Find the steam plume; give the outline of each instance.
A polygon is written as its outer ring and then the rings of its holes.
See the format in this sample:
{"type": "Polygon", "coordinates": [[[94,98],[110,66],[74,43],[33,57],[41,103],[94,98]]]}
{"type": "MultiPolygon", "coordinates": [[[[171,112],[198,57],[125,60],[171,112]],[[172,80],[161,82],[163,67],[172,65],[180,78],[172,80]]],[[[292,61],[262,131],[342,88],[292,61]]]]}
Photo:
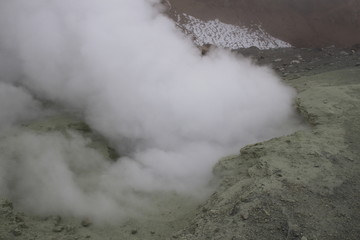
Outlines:
{"type": "Polygon", "coordinates": [[[75,133],[70,133],[71,139],[59,133],[35,133],[31,131],[17,130],[11,134],[4,132],[0,144],[3,153],[0,159],[0,194],[10,197],[21,207],[39,214],[51,213],[82,216],[90,216],[99,220],[134,215],[145,206],[146,197],[139,197],[139,193],[170,191],[203,198],[208,193],[212,167],[223,156],[237,152],[243,145],[285,133],[282,127],[291,126],[293,90],[283,85],[270,69],[253,65],[251,61],[222,50],[214,50],[204,57],[200,56],[198,49],[176,28],[172,21],[161,13],[162,9],[157,0],[1,0],[0,5],[0,72],[2,81],[0,85],[0,124],[2,129],[21,120],[41,114],[41,107],[35,97],[61,103],[69,108],[81,112],[89,125],[108,139],[123,156],[114,163],[105,160],[103,156],[87,146],[88,139],[75,133]]]}

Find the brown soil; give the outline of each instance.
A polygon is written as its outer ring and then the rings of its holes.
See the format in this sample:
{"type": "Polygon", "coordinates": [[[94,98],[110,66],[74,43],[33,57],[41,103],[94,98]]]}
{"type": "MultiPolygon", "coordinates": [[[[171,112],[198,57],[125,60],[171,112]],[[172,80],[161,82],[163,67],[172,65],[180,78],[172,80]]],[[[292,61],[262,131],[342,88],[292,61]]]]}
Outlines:
{"type": "Polygon", "coordinates": [[[171,12],[173,17],[175,13],[185,13],[204,20],[218,19],[226,23],[237,25],[244,25],[261,24],[263,28],[273,36],[289,43],[297,47],[326,47],[332,45],[339,47],[348,47],[360,43],[360,1],[354,0],[304,0],[300,1],[286,0],[274,0],[270,1],[266,0],[168,0],[171,6],[171,12]]]}

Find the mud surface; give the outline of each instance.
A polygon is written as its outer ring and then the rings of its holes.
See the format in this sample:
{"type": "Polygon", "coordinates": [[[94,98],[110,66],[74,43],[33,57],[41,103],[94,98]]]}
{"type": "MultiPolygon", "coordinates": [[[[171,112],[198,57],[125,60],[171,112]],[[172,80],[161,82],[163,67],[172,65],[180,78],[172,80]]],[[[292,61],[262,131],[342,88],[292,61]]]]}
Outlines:
{"type": "MultiPolygon", "coordinates": [[[[302,239],[357,239],[360,235],[360,176],[360,152],[359,148],[360,138],[360,54],[358,49],[339,49],[335,48],[315,49],[283,49],[262,51],[252,48],[237,51],[253,59],[257,64],[269,65],[283,78],[284,82],[297,89],[298,94],[295,106],[309,125],[307,129],[299,131],[291,135],[244,147],[239,155],[224,157],[216,166],[214,171],[221,181],[219,188],[205,203],[195,204],[175,196],[165,196],[163,206],[171,205],[162,212],[141,220],[130,219],[125,222],[114,222],[113,225],[99,226],[93,224],[86,219],[70,219],[57,216],[33,216],[23,213],[7,200],[0,199],[0,240],[21,239],[62,239],[66,240],[85,239],[212,239],[302,239]]],[[[73,130],[89,132],[86,125],[67,119],[65,124],[73,130]]],[[[37,129],[48,124],[34,123],[31,127],[37,129]]],[[[53,129],[63,131],[56,120],[53,129]]],[[[105,146],[102,140],[96,140],[99,146],[105,146]]],[[[98,147],[107,151],[106,147],[98,147]]]]}

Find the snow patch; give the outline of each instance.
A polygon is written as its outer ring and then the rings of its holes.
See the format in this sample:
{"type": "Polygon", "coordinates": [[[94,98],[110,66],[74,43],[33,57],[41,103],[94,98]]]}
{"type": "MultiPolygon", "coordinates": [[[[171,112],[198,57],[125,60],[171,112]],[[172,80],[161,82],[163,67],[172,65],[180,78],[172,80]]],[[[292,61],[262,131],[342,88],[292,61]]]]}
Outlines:
{"type": "Polygon", "coordinates": [[[186,14],[179,15],[177,24],[188,34],[193,36],[196,44],[201,46],[205,44],[211,44],[220,47],[234,49],[254,47],[261,49],[282,48],[291,47],[290,44],[274,37],[264,31],[260,25],[253,25],[250,27],[239,26],[223,23],[217,19],[208,21],[204,21],[186,14]]]}

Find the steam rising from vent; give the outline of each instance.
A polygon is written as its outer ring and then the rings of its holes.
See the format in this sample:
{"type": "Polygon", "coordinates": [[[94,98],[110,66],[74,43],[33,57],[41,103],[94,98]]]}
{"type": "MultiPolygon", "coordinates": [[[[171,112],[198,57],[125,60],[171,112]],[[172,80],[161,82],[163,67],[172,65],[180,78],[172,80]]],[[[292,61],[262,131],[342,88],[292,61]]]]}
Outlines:
{"type": "Polygon", "coordinates": [[[0,121],[2,132],[0,143],[0,195],[10,198],[20,207],[38,214],[59,214],[91,217],[100,221],[137,215],[151,203],[146,194],[169,192],[200,198],[206,197],[211,190],[212,167],[221,157],[238,152],[241,146],[285,133],[292,128],[292,101],[294,91],[283,85],[270,69],[256,66],[251,61],[219,49],[211,51],[207,56],[202,57],[196,47],[176,28],[174,23],[161,13],[161,8],[157,0],[1,0],[0,8],[0,121]],[[37,99],[45,99],[60,103],[71,109],[81,113],[91,128],[105,136],[122,156],[115,162],[109,162],[98,152],[88,146],[89,139],[74,132],[65,135],[59,132],[40,132],[17,129],[10,133],[7,126],[42,115],[41,103],[37,99]]]}

